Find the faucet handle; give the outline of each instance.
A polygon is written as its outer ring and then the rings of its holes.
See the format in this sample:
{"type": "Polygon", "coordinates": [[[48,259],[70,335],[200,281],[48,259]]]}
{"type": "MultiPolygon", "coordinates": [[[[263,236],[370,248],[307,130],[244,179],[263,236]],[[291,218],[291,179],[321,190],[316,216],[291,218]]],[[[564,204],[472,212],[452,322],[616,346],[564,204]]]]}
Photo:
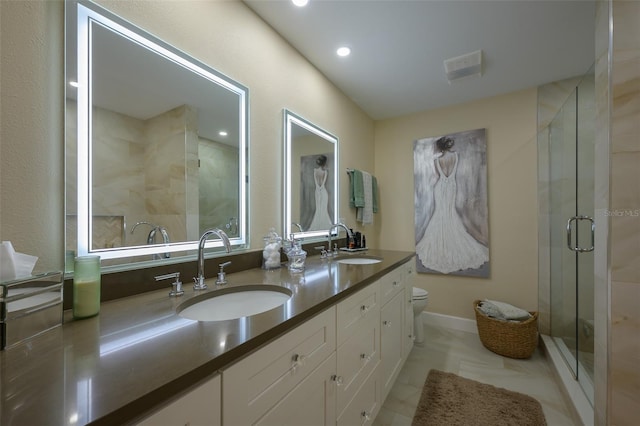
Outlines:
{"type": "Polygon", "coordinates": [[[320,250],[321,252],[321,258],[326,258],[328,253],[324,246],[317,246],[313,248],[316,250],[320,250]]]}
{"type": "Polygon", "coordinates": [[[223,263],[219,264],[219,268],[218,277],[215,283],[217,285],[222,285],[227,284],[226,275],[224,271],[224,268],[232,263],[231,261],[228,261],[223,263]]]}
{"type": "Polygon", "coordinates": [[[172,284],[172,289],[169,293],[169,296],[173,297],[180,296],[184,294],[182,287],[182,282],[179,280],[180,272],[173,273],[157,276],[155,278],[156,281],[164,280],[169,279],[176,279],[172,284]]]}

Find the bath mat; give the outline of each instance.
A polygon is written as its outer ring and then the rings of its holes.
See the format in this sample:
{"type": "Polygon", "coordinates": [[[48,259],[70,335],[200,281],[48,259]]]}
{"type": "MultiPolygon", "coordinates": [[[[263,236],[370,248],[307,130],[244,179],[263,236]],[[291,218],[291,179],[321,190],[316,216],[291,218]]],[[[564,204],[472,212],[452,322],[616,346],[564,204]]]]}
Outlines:
{"type": "Polygon", "coordinates": [[[543,426],[547,424],[540,403],[535,399],[526,395],[461,377],[454,374],[432,369],[428,375],[411,426],[489,426],[543,426]]]}

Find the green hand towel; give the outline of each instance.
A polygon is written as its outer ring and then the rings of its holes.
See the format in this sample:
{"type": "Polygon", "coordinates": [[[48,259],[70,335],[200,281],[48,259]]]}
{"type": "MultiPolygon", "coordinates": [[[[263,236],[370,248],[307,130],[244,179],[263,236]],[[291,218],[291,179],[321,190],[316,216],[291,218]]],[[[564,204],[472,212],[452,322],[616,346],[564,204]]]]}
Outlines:
{"type": "Polygon", "coordinates": [[[351,176],[350,187],[350,206],[356,208],[360,208],[364,207],[364,192],[362,172],[358,170],[353,170],[350,175],[351,176]]]}

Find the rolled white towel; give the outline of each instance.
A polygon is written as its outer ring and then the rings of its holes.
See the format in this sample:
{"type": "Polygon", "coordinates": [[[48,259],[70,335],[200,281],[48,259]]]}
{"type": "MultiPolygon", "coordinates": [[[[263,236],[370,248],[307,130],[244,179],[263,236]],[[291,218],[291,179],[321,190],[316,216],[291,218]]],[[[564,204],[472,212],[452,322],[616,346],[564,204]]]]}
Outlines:
{"type": "Polygon", "coordinates": [[[483,309],[482,310],[489,316],[507,320],[513,320],[522,321],[530,318],[531,314],[525,310],[504,302],[485,299],[482,304],[483,309]]]}

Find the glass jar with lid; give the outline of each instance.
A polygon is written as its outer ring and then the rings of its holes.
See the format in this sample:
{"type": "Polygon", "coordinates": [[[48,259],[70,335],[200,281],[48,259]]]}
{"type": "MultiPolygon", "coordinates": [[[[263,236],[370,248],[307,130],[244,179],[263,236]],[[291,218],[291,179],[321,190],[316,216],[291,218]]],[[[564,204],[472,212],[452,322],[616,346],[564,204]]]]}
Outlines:
{"type": "Polygon", "coordinates": [[[264,242],[263,257],[262,268],[268,270],[280,268],[281,264],[281,254],[280,250],[282,246],[282,239],[276,232],[274,228],[270,228],[269,233],[263,238],[264,242]]]}

